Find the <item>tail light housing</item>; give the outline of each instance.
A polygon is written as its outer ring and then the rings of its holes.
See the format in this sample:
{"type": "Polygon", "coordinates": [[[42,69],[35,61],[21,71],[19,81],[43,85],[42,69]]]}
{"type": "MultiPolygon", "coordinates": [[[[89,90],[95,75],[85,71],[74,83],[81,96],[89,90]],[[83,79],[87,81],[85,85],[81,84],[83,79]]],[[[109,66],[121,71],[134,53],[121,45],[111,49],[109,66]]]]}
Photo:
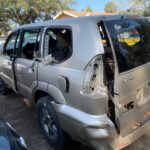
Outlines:
{"type": "Polygon", "coordinates": [[[82,93],[85,94],[95,94],[99,93],[102,89],[103,87],[104,89],[103,82],[103,64],[102,57],[103,56],[99,55],[97,56],[93,59],[90,62],[86,67],[84,70],[82,80],[82,93]]]}

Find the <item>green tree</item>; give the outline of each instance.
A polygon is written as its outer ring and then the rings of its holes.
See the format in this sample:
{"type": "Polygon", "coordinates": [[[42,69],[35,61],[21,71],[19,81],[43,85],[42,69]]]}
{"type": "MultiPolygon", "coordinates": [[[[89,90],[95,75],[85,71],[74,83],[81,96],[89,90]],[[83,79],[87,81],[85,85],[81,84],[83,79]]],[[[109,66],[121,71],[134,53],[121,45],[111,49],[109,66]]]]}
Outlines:
{"type": "Polygon", "coordinates": [[[75,0],[0,0],[0,9],[4,8],[4,14],[8,21],[9,20],[10,20],[20,25],[30,23],[35,22],[39,20],[49,20],[59,11],[65,9],[70,9],[73,4],[74,4],[75,0]]]}
{"type": "Polygon", "coordinates": [[[119,8],[119,11],[118,12],[120,13],[135,14],[147,16],[150,16],[150,0],[127,0],[129,1],[125,0],[122,0],[122,2],[120,5],[120,0],[115,0],[116,3],[118,8],[119,8]]]}
{"type": "Polygon", "coordinates": [[[10,27],[7,19],[5,18],[3,9],[0,9],[0,36],[3,34],[8,33],[6,32],[10,31],[10,27]]]}
{"type": "Polygon", "coordinates": [[[108,2],[105,6],[105,12],[110,13],[116,13],[117,11],[117,5],[112,1],[108,2]]]}
{"type": "Polygon", "coordinates": [[[138,14],[146,16],[150,16],[150,0],[129,0],[130,7],[132,8],[131,10],[131,14],[132,13],[138,14]]]}
{"type": "Polygon", "coordinates": [[[91,5],[87,5],[87,7],[82,11],[88,12],[92,12],[94,10],[89,6],[91,5]]]}

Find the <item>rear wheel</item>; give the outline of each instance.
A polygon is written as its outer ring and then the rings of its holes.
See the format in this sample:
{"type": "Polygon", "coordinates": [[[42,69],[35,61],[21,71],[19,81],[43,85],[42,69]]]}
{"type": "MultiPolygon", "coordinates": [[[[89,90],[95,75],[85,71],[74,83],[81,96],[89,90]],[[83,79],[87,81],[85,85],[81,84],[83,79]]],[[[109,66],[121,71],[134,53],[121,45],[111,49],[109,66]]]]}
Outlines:
{"type": "Polygon", "coordinates": [[[69,143],[70,143],[70,139],[69,138],[66,134],[62,129],[56,114],[52,106],[51,102],[51,98],[47,96],[39,99],[37,103],[37,114],[38,122],[46,139],[51,146],[58,150],[64,150],[69,143]]]}

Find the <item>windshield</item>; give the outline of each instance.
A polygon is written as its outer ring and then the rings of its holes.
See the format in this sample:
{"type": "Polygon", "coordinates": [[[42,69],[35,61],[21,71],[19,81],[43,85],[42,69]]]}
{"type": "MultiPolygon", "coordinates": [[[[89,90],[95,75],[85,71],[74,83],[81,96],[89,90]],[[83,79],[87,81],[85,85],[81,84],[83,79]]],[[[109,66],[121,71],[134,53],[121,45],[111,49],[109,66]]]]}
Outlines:
{"type": "Polygon", "coordinates": [[[145,19],[146,20],[139,19],[141,20],[122,20],[108,21],[107,20],[106,25],[110,33],[110,35],[112,39],[114,47],[118,65],[119,73],[124,72],[144,64],[149,62],[150,60],[150,23],[145,19]]]}

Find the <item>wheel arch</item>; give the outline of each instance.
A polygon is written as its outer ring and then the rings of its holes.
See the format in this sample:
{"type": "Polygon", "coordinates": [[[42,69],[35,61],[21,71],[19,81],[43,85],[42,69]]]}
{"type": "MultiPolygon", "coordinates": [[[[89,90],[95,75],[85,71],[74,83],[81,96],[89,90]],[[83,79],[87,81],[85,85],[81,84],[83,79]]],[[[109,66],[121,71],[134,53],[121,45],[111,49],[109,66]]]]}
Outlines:
{"type": "Polygon", "coordinates": [[[50,95],[46,92],[41,90],[37,90],[36,92],[35,90],[34,97],[34,103],[36,104],[39,99],[46,96],[48,96],[50,95]]]}
{"type": "Polygon", "coordinates": [[[65,98],[64,97],[62,93],[56,86],[49,84],[41,82],[37,85],[39,86],[34,90],[32,98],[33,99],[33,103],[36,104],[38,100],[42,97],[46,96],[50,96],[52,100],[56,101],[56,103],[62,104],[66,104],[65,98]]]}

